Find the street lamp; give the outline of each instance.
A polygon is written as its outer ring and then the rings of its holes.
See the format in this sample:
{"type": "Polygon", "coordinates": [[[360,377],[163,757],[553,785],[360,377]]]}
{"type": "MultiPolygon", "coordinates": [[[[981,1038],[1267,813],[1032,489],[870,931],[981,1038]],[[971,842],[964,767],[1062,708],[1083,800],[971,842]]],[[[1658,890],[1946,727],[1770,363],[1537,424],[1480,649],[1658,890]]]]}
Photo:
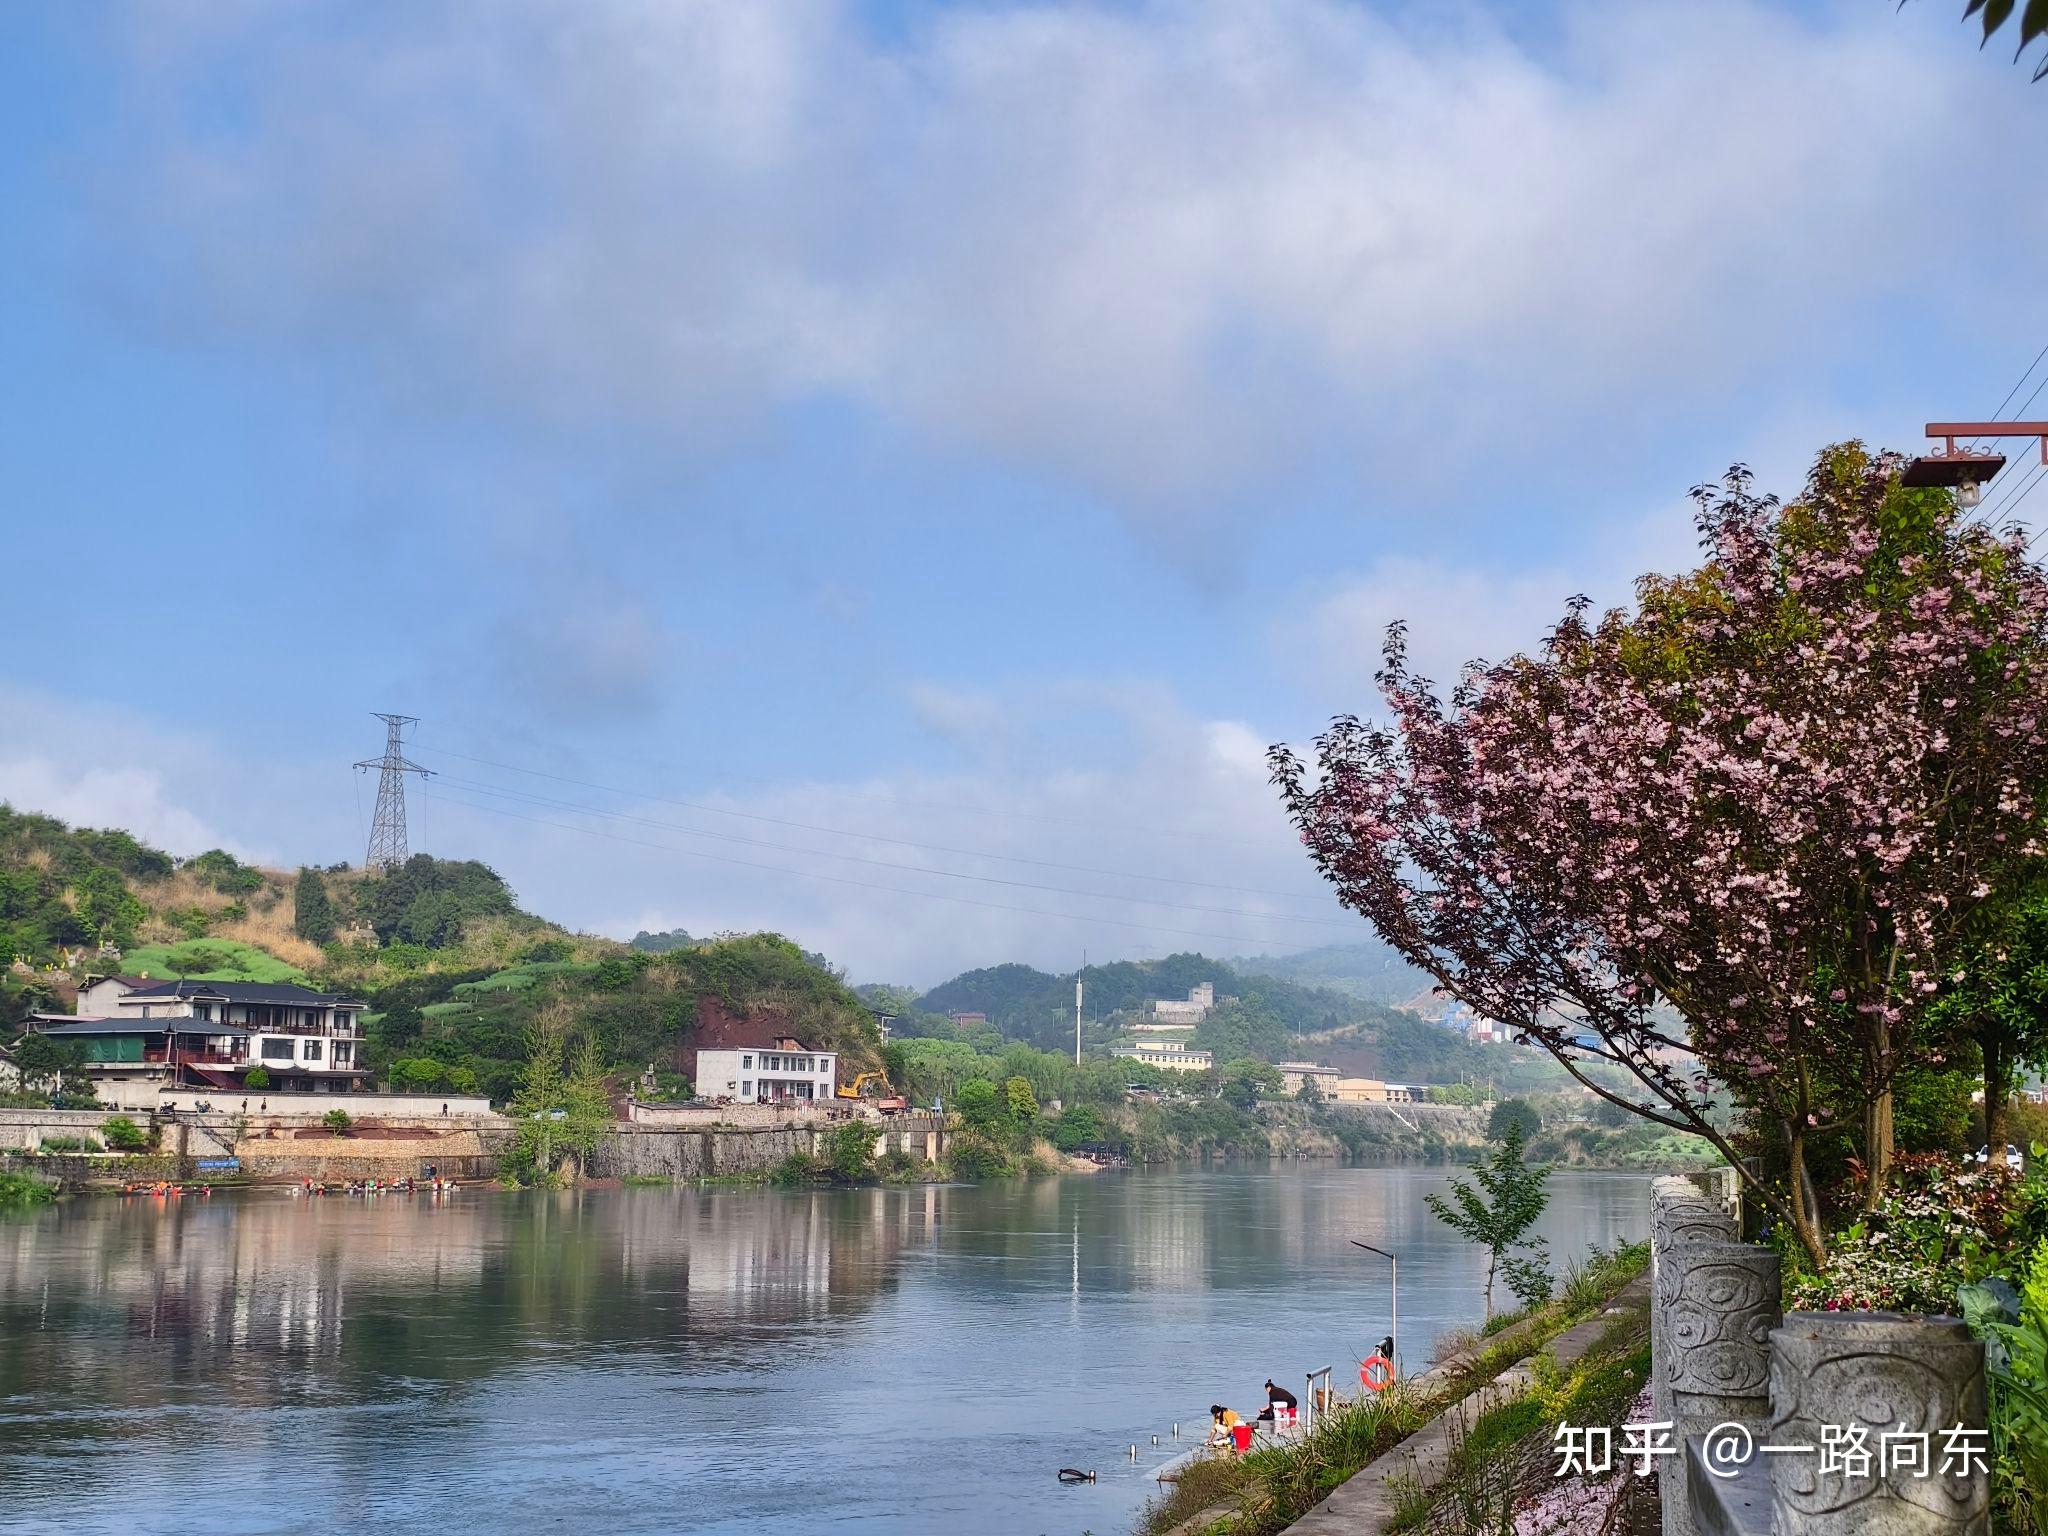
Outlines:
{"type": "MultiPolygon", "coordinates": [[[[1353,1245],[1389,1260],[1392,1267],[1392,1301],[1389,1339],[1397,1346],[1398,1338],[1398,1260],[1396,1255],[1359,1239],[1349,1239],[1353,1245]]],[[[1394,1357],[1388,1361],[1398,1376],[1397,1349],[1389,1351],[1394,1357]]]]}
{"type": "Polygon", "coordinates": [[[2007,463],[2004,454],[1979,452],[1967,446],[1958,448],[1958,439],[2039,438],[2042,464],[2048,465],[2048,421],[1992,421],[1988,422],[1928,422],[1925,427],[1926,435],[1944,439],[1943,450],[1915,457],[1901,478],[1901,484],[1916,487],[1954,487],[1958,505],[1967,511],[1980,503],[1983,488],[2007,463]]]}

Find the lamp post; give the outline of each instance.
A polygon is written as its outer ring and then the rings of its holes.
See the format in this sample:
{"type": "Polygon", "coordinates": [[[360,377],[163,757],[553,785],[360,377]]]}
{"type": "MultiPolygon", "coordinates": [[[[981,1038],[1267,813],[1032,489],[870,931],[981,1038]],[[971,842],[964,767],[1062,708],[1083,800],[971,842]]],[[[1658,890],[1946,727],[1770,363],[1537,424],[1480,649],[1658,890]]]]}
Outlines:
{"type": "Polygon", "coordinates": [[[2048,465],[2048,421],[2013,421],[1930,422],[1925,425],[1927,436],[1943,439],[1943,449],[1916,457],[1902,476],[1902,484],[1917,487],[1944,486],[1954,488],[1958,505],[1966,511],[1978,506],[1984,486],[2005,467],[2004,454],[1979,452],[1967,444],[1959,447],[1958,439],[1986,439],[2039,438],[2042,464],[2048,465]]]}
{"type": "Polygon", "coordinates": [[[1389,1260],[1392,1267],[1392,1301],[1389,1339],[1396,1345],[1395,1358],[1388,1361],[1393,1368],[1398,1376],[1397,1356],[1398,1334],[1398,1260],[1396,1255],[1359,1239],[1349,1239],[1353,1245],[1389,1260]]]}

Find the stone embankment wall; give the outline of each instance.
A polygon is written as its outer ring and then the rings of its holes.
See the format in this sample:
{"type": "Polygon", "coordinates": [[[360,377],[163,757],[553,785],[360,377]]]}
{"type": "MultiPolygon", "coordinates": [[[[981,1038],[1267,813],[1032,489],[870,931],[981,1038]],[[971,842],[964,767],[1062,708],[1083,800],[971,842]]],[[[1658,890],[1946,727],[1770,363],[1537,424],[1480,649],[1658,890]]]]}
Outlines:
{"type": "MultiPolygon", "coordinates": [[[[766,1173],[794,1153],[821,1155],[832,1126],[822,1120],[814,1124],[755,1129],[687,1130],[627,1124],[601,1137],[591,1159],[590,1171],[595,1177],[688,1179],[766,1173]]],[[[877,1154],[899,1150],[922,1160],[936,1162],[943,1156],[944,1134],[935,1116],[906,1114],[873,1124],[877,1154]]]]}
{"type": "MultiPolygon", "coordinates": [[[[835,1112],[841,1120],[857,1112],[851,1104],[840,1110],[829,1101],[801,1108],[759,1104],[697,1105],[675,1105],[648,1103],[632,1100],[626,1105],[626,1122],[655,1129],[703,1130],[708,1129],[789,1130],[833,1124],[835,1112]]],[[[879,1118],[874,1110],[867,1110],[868,1118],[879,1118]]]]}
{"type": "MultiPolygon", "coordinates": [[[[159,1156],[150,1163],[148,1177],[191,1177],[197,1159],[239,1157],[244,1176],[325,1180],[419,1177],[429,1165],[445,1176],[474,1178],[494,1176],[516,1133],[516,1122],[498,1115],[441,1118],[438,1114],[381,1117],[346,1138],[329,1136],[315,1113],[288,1116],[184,1115],[160,1124],[159,1156]]],[[[835,1123],[821,1116],[800,1125],[760,1128],[681,1129],[625,1124],[601,1136],[588,1170],[596,1177],[700,1178],[768,1172],[793,1152],[820,1153],[835,1123]]],[[[103,1138],[103,1127],[118,1111],[0,1110],[0,1150],[33,1153],[45,1138],[103,1138]]],[[[878,1155],[896,1150],[933,1163],[944,1155],[944,1133],[935,1116],[908,1114],[870,1122],[878,1155]]],[[[70,1180],[145,1177],[110,1159],[65,1159],[60,1176],[70,1180]]],[[[58,1171],[57,1159],[36,1158],[35,1165],[58,1171]]]]}
{"type": "Polygon", "coordinates": [[[1780,1259],[1772,1250],[1733,1241],[1740,1224],[1722,1199],[1693,1181],[1672,1177],[1655,1181],[1652,1236],[1652,1396],[1657,1420],[1670,1422],[1677,1452],[1658,1466],[1665,1536],[1989,1536],[1989,1475],[1982,1461],[1945,1457],[1946,1435],[1960,1426],[1988,1449],[1984,1348],[1954,1318],[1863,1312],[1780,1313],[1780,1259]],[[1885,1437],[1929,1437],[1926,1460],[1903,1469],[1885,1437]]]}

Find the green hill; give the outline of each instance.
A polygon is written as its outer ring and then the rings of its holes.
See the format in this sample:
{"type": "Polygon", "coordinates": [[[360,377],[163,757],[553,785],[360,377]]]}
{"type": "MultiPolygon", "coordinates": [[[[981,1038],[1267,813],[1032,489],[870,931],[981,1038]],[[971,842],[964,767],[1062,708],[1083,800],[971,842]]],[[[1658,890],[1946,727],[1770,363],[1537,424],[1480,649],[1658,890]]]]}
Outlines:
{"type": "MultiPolygon", "coordinates": [[[[1367,997],[1263,974],[1193,952],[1149,962],[1121,962],[1084,969],[1087,1047],[1105,1048],[1148,1012],[1152,1000],[1181,998],[1204,981],[1214,986],[1217,1004],[1187,1042],[1212,1051],[1219,1063],[1250,1057],[1271,1062],[1304,1057],[1325,1061],[1352,1074],[1425,1084],[1490,1079],[1519,1087],[1556,1086],[1563,1072],[1542,1053],[1476,1045],[1452,1031],[1367,997]]],[[[958,1040],[992,1054],[1019,1043],[1054,1051],[1071,1051],[1074,973],[1052,974],[1019,963],[967,971],[919,996],[901,988],[874,984],[858,989],[870,1006],[898,1015],[894,1030],[905,1036],[958,1040]],[[985,1013],[987,1026],[957,1026],[947,1014],[985,1013]]]]}
{"type": "Polygon", "coordinates": [[[1269,976],[1390,1006],[1400,1006],[1435,986],[1432,978],[1408,964],[1392,947],[1370,935],[1360,942],[1322,946],[1286,955],[1238,957],[1230,962],[1240,973],[1269,976]]]}
{"type": "Polygon", "coordinates": [[[667,1087],[679,1091],[702,1023],[760,1017],[846,1059],[847,1074],[874,1066],[879,1042],[869,1010],[820,960],[772,933],[701,940],[670,934],[657,952],[563,929],[519,908],[507,884],[484,863],[416,855],[400,868],[374,875],[344,866],[291,872],[247,866],[220,849],[181,861],[123,832],[82,828],[0,804],[0,960],[21,963],[0,974],[0,1032],[33,1010],[68,1011],[87,972],[301,983],[366,999],[365,1064],[395,1086],[511,1094],[526,1060],[525,1035],[542,1008],[562,1010],[573,1042],[594,1039],[617,1081],[652,1066],[667,1087]]]}

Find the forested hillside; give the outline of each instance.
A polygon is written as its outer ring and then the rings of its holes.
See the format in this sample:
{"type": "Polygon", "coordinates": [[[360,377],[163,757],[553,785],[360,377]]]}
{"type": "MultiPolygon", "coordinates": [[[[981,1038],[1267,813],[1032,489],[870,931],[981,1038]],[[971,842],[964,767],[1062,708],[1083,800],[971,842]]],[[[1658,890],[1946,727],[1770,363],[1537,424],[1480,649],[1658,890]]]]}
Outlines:
{"type": "MultiPolygon", "coordinates": [[[[1121,1035],[1128,1021],[1145,1015],[1152,1000],[1180,998],[1201,982],[1213,984],[1218,1002],[1188,1043],[1212,1051],[1218,1064],[1250,1059],[1272,1062],[1301,1056],[1321,1060],[1356,1075],[1425,1083],[1492,1080],[1517,1087],[1551,1084],[1562,1072],[1542,1053],[1475,1045],[1458,1033],[1368,998],[1247,971],[1201,954],[1183,953],[1152,962],[1121,962],[1084,969],[1087,1047],[1101,1047],[1121,1035]]],[[[1017,963],[966,972],[921,995],[902,987],[871,985],[857,989],[871,1007],[897,1015],[896,1034],[964,1043],[986,1054],[999,1054],[1015,1043],[1061,1053],[1072,1050],[1073,973],[1057,975],[1017,963]],[[956,1025],[947,1014],[986,1013],[988,1026],[956,1025]]]]}
{"type": "Polygon", "coordinates": [[[366,998],[367,1064],[394,1088],[511,1094],[527,1057],[526,1036],[542,1009],[552,1009],[576,1047],[591,1038],[617,1081],[652,1066],[666,1092],[682,1093],[699,1023],[719,1018],[767,1018],[821,1048],[840,1050],[853,1071],[873,1064],[878,1041],[870,1013],[835,974],[787,940],[766,933],[701,940],[663,934],[658,953],[568,931],[520,909],[509,886],[484,863],[419,856],[381,876],[344,866],[288,872],[251,867],[218,849],[181,861],[120,831],[77,828],[0,804],[0,957],[10,964],[0,982],[0,1027],[34,1010],[69,1010],[79,978],[90,972],[294,982],[366,998]]]}
{"type": "Polygon", "coordinates": [[[1434,985],[1433,978],[1409,965],[1396,950],[1368,933],[1359,942],[1322,946],[1289,954],[1237,957],[1230,962],[1240,973],[1273,977],[1390,1006],[1400,1005],[1428,992],[1434,985]]]}
{"type": "MultiPolygon", "coordinates": [[[[1379,1011],[1354,999],[1275,978],[1242,975],[1227,963],[1196,953],[1178,953],[1154,962],[1122,961],[1081,970],[1087,1017],[1098,1020],[1116,1012],[1144,1012],[1155,998],[1182,998],[1204,981],[1213,985],[1218,999],[1257,1000],[1246,1029],[1276,1050],[1293,1034],[1318,1032],[1352,1023],[1379,1011]]],[[[915,1000],[920,1013],[982,1012],[1005,1037],[1043,1046],[1071,1042],[1074,972],[1056,976],[1018,963],[965,972],[915,1000]]]]}

